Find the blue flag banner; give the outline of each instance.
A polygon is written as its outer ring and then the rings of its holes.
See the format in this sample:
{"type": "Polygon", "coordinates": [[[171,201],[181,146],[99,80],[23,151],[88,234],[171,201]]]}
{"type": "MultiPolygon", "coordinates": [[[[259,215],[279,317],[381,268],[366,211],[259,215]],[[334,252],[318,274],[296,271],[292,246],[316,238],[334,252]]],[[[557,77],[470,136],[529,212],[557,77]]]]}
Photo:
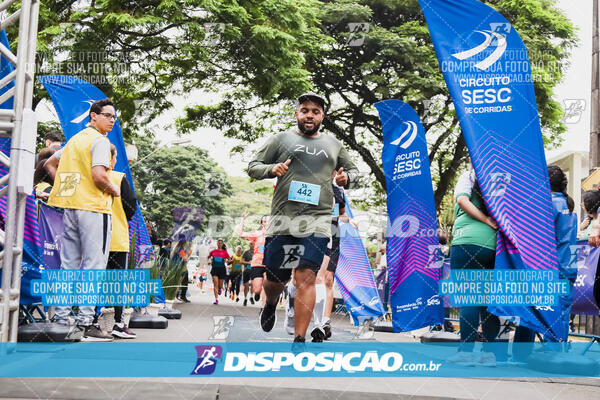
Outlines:
{"type": "Polygon", "coordinates": [[[587,241],[579,241],[575,247],[577,260],[578,273],[574,284],[573,301],[571,310],[571,314],[600,315],[600,308],[594,295],[594,289],[600,256],[600,248],[595,248],[589,245],[587,241]]]}
{"type": "Polygon", "coordinates": [[[382,155],[384,172],[386,176],[388,223],[386,252],[387,256],[389,287],[394,332],[408,331],[443,322],[443,308],[438,291],[438,282],[440,278],[441,254],[439,247],[438,230],[425,133],[418,115],[408,104],[398,100],[386,100],[375,104],[382,122],[384,143],[382,155]]]}
{"type": "MultiPolygon", "coordinates": [[[[376,286],[375,281],[365,248],[357,230],[349,223],[340,222],[339,226],[340,232],[340,253],[335,276],[343,299],[355,325],[384,315],[384,308],[376,286]]],[[[346,200],[345,210],[348,217],[353,218],[353,214],[348,200],[346,200]]]]}
{"type": "MultiPolygon", "coordinates": [[[[26,199],[23,243],[21,291],[20,304],[30,304],[38,301],[40,299],[29,296],[28,292],[30,279],[37,279],[40,275],[39,269],[42,262],[41,257],[39,233],[39,229],[37,221],[35,199],[33,195],[29,195],[26,199]]],[[[4,56],[0,56],[0,79],[4,78],[14,70],[13,66],[4,56]]],[[[0,227],[4,229],[7,206],[7,195],[0,197],[0,227]]],[[[0,138],[0,150],[5,156],[10,157],[11,142],[11,138],[0,138]]],[[[0,43],[8,49],[10,48],[6,33],[3,29],[0,33],[0,43]]],[[[13,98],[11,98],[0,105],[0,109],[13,109],[13,98]]],[[[0,179],[7,175],[9,171],[4,165],[0,165],[0,179]]],[[[0,90],[0,94],[2,94],[14,86],[14,80],[0,90]]]]}
{"type": "MultiPolygon", "coordinates": [[[[107,97],[103,92],[89,83],[76,77],[54,75],[38,77],[48,92],[51,98],[59,118],[66,140],[68,140],[77,133],[84,129],[89,121],[89,110],[92,103],[107,97]]],[[[147,229],[138,204],[137,210],[133,218],[129,223],[130,240],[135,236],[135,255],[136,265],[154,260],[152,247],[147,229]]],[[[134,190],[133,183],[119,122],[117,118],[112,130],[107,135],[110,142],[116,146],[118,155],[115,170],[126,174],[130,185],[134,190]]]]}
{"type": "MultiPolygon", "coordinates": [[[[499,226],[495,269],[526,269],[559,271],[552,213],[552,204],[540,125],[527,50],[515,29],[504,17],[492,8],[476,0],[420,0],[440,66],[454,104],[482,194],[489,212],[499,226]]],[[[502,316],[518,316],[523,325],[556,338],[565,337],[566,333],[557,307],[505,306],[488,308],[492,313],[502,316]]]]}
{"type": "Polygon", "coordinates": [[[63,210],[52,207],[40,201],[39,206],[39,216],[40,238],[42,243],[43,259],[44,268],[49,269],[60,269],[61,264],[60,251],[62,247],[62,238],[64,235],[63,210]]]}

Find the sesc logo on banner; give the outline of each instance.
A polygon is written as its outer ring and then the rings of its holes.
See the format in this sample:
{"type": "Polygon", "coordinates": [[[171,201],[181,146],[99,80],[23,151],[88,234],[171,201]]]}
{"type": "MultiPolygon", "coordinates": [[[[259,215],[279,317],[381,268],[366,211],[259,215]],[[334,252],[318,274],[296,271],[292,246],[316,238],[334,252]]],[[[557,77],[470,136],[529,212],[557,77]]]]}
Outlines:
{"type": "Polygon", "coordinates": [[[513,94],[510,85],[516,81],[521,82],[523,72],[529,71],[529,63],[523,63],[521,59],[527,57],[526,53],[516,52],[508,48],[508,37],[513,27],[509,23],[497,22],[489,24],[490,29],[474,30],[468,37],[469,43],[465,45],[465,39],[458,38],[460,47],[451,53],[451,58],[442,62],[443,72],[453,72],[461,89],[461,99],[466,112],[472,114],[504,113],[513,111],[513,94]]]}

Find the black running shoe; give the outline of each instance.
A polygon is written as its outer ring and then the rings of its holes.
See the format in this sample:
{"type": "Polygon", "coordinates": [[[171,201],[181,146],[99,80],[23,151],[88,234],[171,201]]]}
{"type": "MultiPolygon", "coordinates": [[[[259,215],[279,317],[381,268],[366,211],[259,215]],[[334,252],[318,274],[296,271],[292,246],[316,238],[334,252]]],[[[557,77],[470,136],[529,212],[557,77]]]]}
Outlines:
{"type": "Polygon", "coordinates": [[[445,320],[444,323],[444,331],[449,332],[455,332],[455,329],[451,321],[445,320]]]}
{"type": "Polygon", "coordinates": [[[326,336],[325,332],[324,331],[321,327],[315,327],[312,331],[311,333],[312,339],[313,337],[312,342],[322,342],[325,340],[326,336]]]}
{"type": "Polygon", "coordinates": [[[253,306],[255,303],[254,298],[252,295],[250,298],[250,302],[253,306]]]}
{"type": "Polygon", "coordinates": [[[254,295],[254,299],[256,302],[260,301],[260,297],[261,295],[262,294],[258,293],[254,295]]]}
{"type": "Polygon", "coordinates": [[[295,355],[296,354],[303,352],[307,349],[306,348],[305,338],[299,335],[294,338],[294,340],[292,346],[292,351],[295,355]]]}
{"type": "Polygon", "coordinates": [[[136,338],[136,334],[134,332],[130,331],[126,324],[115,324],[111,333],[114,337],[122,338],[123,339],[134,339],[136,338]]]}
{"type": "Polygon", "coordinates": [[[328,321],[323,325],[323,329],[325,333],[325,340],[328,340],[332,335],[332,331],[330,321],[328,321]]]}
{"type": "Polygon", "coordinates": [[[248,299],[246,298],[245,297],[243,304],[243,306],[247,306],[248,299]]]}
{"type": "Polygon", "coordinates": [[[273,328],[276,322],[276,310],[277,304],[273,305],[265,304],[265,306],[262,310],[260,314],[260,320],[261,328],[266,332],[270,332],[273,328]]]}

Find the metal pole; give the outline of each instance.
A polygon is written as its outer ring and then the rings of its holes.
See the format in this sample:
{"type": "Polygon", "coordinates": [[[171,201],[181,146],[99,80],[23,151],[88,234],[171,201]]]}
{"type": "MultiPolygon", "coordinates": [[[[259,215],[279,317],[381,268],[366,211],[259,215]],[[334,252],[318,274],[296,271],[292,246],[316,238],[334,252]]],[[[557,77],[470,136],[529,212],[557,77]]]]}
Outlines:
{"type": "Polygon", "coordinates": [[[15,342],[17,338],[19,301],[25,213],[27,195],[31,193],[33,166],[33,156],[35,149],[35,115],[31,109],[33,83],[39,0],[22,0],[21,9],[6,19],[16,20],[15,14],[19,17],[19,41],[16,58],[12,118],[6,130],[11,139],[10,162],[6,189],[7,202],[2,260],[2,288],[0,310],[0,342],[15,342]]]}
{"type": "Polygon", "coordinates": [[[592,53],[592,68],[591,91],[591,121],[589,163],[590,173],[595,168],[600,166],[599,154],[600,116],[599,108],[600,94],[599,67],[599,41],[598,6],[598,0],[593,0],[592,53]]]}

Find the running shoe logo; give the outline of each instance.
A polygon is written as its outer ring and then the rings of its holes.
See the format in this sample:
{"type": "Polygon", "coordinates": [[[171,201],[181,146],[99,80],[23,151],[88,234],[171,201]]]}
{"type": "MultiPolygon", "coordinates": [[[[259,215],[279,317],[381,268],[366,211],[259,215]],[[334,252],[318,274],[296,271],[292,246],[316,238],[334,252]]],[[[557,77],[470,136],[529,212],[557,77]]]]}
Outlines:
{"type": "Polygon", "coordinates": [[[78,124],[82,122],[86,117],[88,117],[91,106],[94,102],[93,100],[85,100],[87,101],[83,101],[83,102],[88,104],[89,105],[85,112],[84,111],[83,113],[69,122],[73,123],[78,124]]]}
{"type": "Polygon", "coordinates": [[[415,122],[411,121],[407,121],[403,123],[407,125],[407,127],[400,137],[389,144],[394,145],[399,145],[401,148],[406,149],[413,143],[417,136],[417,126],[415,122]],[[403,143],[401,142],[406,139],[403,143]]]}
{"type": "Polygon", "coordinates": [[[195,367],[191,374],[192,375],[206,375],[213,374],[216,368],[217,360],[220,360],[222,357],[222,346],[195,346],[198,357],[198,359],[195,367]]]}
{"type": "Polygon", "coordinates": [[[481,61],[474,65],[475,67],[481,70],[486,70],[498,60],[505,52],[507,45],[506,37],[510,32],[511,25],[508,23],[490,23],[491,30],[475,30],[475,32],[482,34],[484,37],[484,41],[480,44],[468,50],[452,54],[452,56],[460,60],[464,60],[475,56],[487,49],[489,47],[495,45],[495,49],[491,54],[481,61]]]}

